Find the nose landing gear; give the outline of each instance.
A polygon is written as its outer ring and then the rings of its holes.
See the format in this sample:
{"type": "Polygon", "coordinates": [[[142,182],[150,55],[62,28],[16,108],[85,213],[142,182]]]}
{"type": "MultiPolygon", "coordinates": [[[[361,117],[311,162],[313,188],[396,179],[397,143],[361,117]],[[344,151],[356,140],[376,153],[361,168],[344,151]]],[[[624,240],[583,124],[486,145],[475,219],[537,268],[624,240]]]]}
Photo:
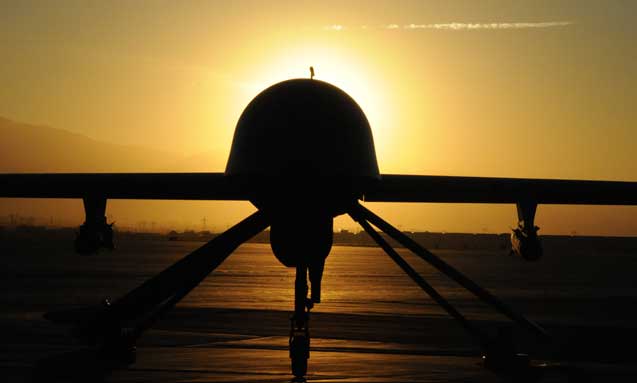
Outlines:
{"type": "Polygon", "coordinates": [[[294,376],[293,382],[306,382],[305,376],[307,373],[308,360],[310,356],[310,335],[309,328],[310,312],[314,304],[312,300],[307,298],[307,267],[303,266],[297,266],[296,271],[295,294],[295,310],[290,320],[289,354],[291,361],[291,369],[294,376]]]}
{"type": "Polygon", "coordinates": [[[312,304],[308,299],[307,311],[304,313],[303,318],[297,318],[296,314],[290,318],[290,325],[291,323],[289,342],[289,353],[291,361],[291,367],[295,382],[304,382],[308,364],[310,344],[309,319],[309,315],[312,304]]]}

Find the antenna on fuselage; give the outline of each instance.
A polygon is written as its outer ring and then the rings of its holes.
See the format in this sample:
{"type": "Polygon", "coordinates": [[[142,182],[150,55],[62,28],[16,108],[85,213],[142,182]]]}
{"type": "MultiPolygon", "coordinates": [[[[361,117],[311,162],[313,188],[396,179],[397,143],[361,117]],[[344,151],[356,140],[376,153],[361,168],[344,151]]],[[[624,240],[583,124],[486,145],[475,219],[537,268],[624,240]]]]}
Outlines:
{"type": "Polygon", "coordinates": [[[313,79],[315,75],[314,69],[313,66],[310,66],[310,78],[313,79]]]}

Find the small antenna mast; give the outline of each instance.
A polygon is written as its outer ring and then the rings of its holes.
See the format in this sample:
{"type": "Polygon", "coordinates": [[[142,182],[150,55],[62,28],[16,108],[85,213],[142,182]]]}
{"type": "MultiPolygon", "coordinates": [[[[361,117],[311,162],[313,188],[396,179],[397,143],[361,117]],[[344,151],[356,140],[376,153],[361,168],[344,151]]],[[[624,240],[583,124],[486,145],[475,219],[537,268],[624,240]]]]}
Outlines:
{"type": "Polygon", "coordinates": [[[315,75],[314,69],[313,66],[310,66],[310,78],[313,79],[315,75]]]}

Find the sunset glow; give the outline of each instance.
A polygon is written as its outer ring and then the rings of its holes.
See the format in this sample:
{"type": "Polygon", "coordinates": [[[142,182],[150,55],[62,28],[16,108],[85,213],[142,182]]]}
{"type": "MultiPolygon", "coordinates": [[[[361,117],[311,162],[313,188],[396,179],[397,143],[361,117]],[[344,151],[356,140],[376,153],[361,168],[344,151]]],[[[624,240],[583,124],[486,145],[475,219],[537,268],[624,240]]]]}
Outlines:
{"type": "MultiPolygon", "coordinates": [[[[471,1],[455,3],[391,2],[138,2],[85,4],[68,1],[49,3],[24,1],[5,7],[0,15],[0,118],[1,172],[52,172],[73,171],[158,172],[224,171],[237,118],[253,97],[272,84],[292,78],[309,78],[309,66],[314,66],[317,79],[329,82],[349,93],[363,109],[372,127],[380,170],[384,173],[637,181],[634,151],[637,140],[637,71],[634,64],[636,27],[631,17],[637,10],[634,3],[618,3],[611,7],[601,2],[489,2],[478,7],[471,1]],[[55,143],[78,141],[80,136],[104,146],[86,151],[57,149],[55,143]],[[20,136],[32,125],[49,126],[50,130],[20,136]],[[129,154],[131,146],[144,148],[137,157],[129,154]]],[[[109,212],[121,226],[137,227],[142,222],[157,222],[157,228],[200,228],[205,216],[210,230],[228,227],[254,208],[247,203],[109,201],[109,212]]],[[[506,232],[515,221],[515,206],[417,205],[379,205],[377,209],[406,230],[506,232]]],[[[630,207],[541,207],[537,217],[543,233],[571,233],[637,235],[637,209],[630,207]]],[[[15,214],[39,217],[45,222],[54,214],[64,224],[81,223],[81,201],[39,201],[1,200],[0,216],[15,214]]],[[[356,227],[348,218],[338,218],[337,228],[356,227]]]]}
{"type": "Polygon", "coordinates": [[[271,60],[259,64],[257,69],[259,73],[253,86],[246,88],[250,97],[254,97],[261,90],[284,79],[301,78],[309,77],[309,66],[315,69],[315,79],[328,82],[340,88],[350,95],[361,107],[365,113],[370,123],[375,137],[382,146],[390,145],[387,141],[391,139],[391,134],[387,131],[389,118],[392,115],[390,97],[383,85],[383,80],[378,73],[373,72],[374,67],[372,63],[366,62],[342,49],[332,49],[329,45],[317,46],[311,42],[298,46],[289,46],[273,52],[271,60]]]}

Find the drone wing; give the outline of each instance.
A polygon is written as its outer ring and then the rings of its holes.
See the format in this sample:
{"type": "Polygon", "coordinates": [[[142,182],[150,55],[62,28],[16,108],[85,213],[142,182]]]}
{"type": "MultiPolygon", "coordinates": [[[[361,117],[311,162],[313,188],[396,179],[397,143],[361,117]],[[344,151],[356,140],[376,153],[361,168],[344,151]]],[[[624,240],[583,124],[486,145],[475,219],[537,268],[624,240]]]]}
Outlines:
{"type": "Polygon", "coordinates": [[[85,198],[91,196],[109,199],[154,199],[177,200],[249,200],[249,191],[237,184],[232,182],[222,173],[64,173],[47,173],[45,174],[0,174],[0,197],[41,198],[85,198]]]}
{"type": "Polygon", "coordinates": [[[538,179],[435,176],[396,175],[382,175],[382,179],[365,193],[364,200],[372,202],[433,202],[466,203],[511,203],[614,205],[637,205],[637,182],[600,181],[538,179]]]}

